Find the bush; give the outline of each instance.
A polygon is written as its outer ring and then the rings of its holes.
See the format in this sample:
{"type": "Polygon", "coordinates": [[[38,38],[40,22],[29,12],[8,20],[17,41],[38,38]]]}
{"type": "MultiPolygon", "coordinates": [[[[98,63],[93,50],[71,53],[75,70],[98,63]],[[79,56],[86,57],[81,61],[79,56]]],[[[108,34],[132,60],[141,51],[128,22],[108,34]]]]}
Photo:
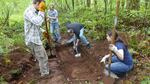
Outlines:
{"type": "Polygon", "coordinates": [[[4,76],[0,76],[0,84],[8,84],[3,77],[4,76]]]}

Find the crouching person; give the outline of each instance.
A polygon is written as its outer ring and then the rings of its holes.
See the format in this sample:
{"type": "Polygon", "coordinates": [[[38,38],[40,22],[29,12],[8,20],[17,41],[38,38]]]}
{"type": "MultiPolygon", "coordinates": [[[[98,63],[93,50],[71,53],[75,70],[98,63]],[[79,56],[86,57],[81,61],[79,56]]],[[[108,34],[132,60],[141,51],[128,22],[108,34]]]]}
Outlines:
{"type": "Polygon", "coordinates": [[[69,34],[73,37],[66,42],[68,44],[73,42],[73,48],[75,52],[75,57],[80,57],[81,55],[79,48],[79,41],[81,41],[87,48],[91,48],[91,46],[89,42],[84,35],[84,26],[81,24],[76,22],[76,23],[67,22],[66,26],[68,30],[68,33],[71,33],[69,34]]]}
{"type": "MultiPolygon", "coordinates": [[[[119,37],[117,32],[116,31],[114,36],[115,42],[115,44],[109,44],[109,50],[111,50],[113,52],[112,57],[112,62],[110,66],[110,72],[111,70],[110,76],[112,76],[114,78],[118,78],[124,75],[130,71],[133,67],[133,60],[131,55],[128,50],[127,46],[120,37],[119,37]]],[[[108,42],[111,42],[112,40],[112,32],[108,32],[107,34],[107,38],[108,42]]],[[[105,61],[109,58],[110,54],[107,54],[109,55],[105,55],[102,59],[101,62],[104,62],[105,65],[105,61]]],[[[105,75],[106,75],[110,74],[108,72],[109,68],[107,63],[105,67],[107,68],[104,70],[105,75]]]]}
{"type": "Polygon", "coordinates": [[[31,6],[30,6],[25,10],[24,15],[24,26],[25,38],[25,42],[26,44],[31,50],[39,64],[40,70],[41,75],[42,77],[47,75],[49,74],[48,61],[48,57],[44,48],[42,44],[41,37],[41,32],[42,32],[40,28],[40,27],[42,24],[44,20],[44,12],[46,7],[45,3],[41,0],[31,0],[33,1],[31,6]]]}

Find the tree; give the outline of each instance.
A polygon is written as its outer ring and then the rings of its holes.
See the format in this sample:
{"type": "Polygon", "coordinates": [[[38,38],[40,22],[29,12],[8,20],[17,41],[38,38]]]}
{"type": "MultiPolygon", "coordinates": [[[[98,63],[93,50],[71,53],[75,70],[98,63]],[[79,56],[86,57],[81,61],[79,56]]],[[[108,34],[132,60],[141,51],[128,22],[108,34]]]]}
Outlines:
{"type": "Polygon", "coordinates": [[[94,5],[96,12],[97,10],[98,7],[97,6],[97,0],[94,0],[94,5]]]}
{"type": "Polygon", "coordinates": [[[90,7],[91,3],[91,0],[87,0],[87,7],[90,7]]]}
{"type": "Polygon", "coordinates": [[[94,0],[94,6],[97,6],[97,0],[94,0]]]}
{"type": "Polygon", "coordinates": [[[125,4],[125,0],[121,0],[121,8],[124,9],[125,4]]]}
{"type": "Polygon", "coordinates": [[[74,10],[75,3],[74,5],[74,0],[72,0],[72,6],[74,10]]]}
{"type": "Polygon", "coordinates": [[[76,0],[76,5],[79,6],[81,4],[78,2],[82,2],[80,0],[76,0]]]}
{"type": "Polygon", "coordinates": [[[112,4],[113,6],[113,0],[109,0],[109,10],[112,11],[112,6],[113,8],[112,4]]]}
{"type": "Polygon", "coordinates": [[[107,12],[107,6],[108,0],[104,0],[105,6],[105,10],[104,14],[108,13],[107,12]]]}

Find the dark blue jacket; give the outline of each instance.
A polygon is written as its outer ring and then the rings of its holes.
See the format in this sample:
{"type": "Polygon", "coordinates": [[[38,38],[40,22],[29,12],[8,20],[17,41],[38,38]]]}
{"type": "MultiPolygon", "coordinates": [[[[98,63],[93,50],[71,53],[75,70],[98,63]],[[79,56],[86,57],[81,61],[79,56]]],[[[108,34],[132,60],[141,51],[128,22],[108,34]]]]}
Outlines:
{"type": "Polygon", "coordinates": [[[76,22],[74,23],[69,24],[66,26],[68,29],[72,29],[78,40],[79,38],[80,40],[80,35],[79,37],[80,33],[80,30],[85,27],[81,24],[76,22]]]}

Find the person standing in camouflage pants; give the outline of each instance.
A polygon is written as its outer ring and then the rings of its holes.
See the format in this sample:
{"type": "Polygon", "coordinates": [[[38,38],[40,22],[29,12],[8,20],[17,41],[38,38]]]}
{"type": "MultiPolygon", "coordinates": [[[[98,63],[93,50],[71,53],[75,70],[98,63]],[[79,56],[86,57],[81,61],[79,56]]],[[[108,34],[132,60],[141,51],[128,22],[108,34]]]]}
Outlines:
{"type": "Polygon", "coordinates": [[[45,3],[41,0],[31,0],[33,1],[31,6],[30,6],[25,10],[24,15],[24,25],[25,41],[26,45],[31,49],[35,57],[39,64],[40,72],[42,77],[48,75],[49,75],[48,59],[47,53],[46,52],[44,48],[42,43],[41,36],[42,31],[41,31],[40,27],[44,21],[44,15],[46,7],[45,3]]]}

